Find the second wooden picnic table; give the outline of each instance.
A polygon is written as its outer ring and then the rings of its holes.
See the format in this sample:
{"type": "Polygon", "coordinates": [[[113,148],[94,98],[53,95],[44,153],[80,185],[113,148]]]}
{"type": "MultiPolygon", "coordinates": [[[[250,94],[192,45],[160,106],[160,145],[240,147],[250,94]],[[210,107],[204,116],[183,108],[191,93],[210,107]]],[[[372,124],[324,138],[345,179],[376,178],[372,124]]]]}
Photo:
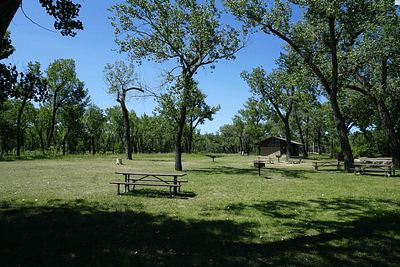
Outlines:
{"type": "Polygon", "coordinates": [[[353,168],[351,170],[355,173],[361,174],[365,174],[365,172],[383,172],[388,178],[391,174],[395,175],[395,169],[393,164],[391,163],[354,163],[352,164],[353,168]]]}
{"type": "Polygon", "coordinates": [[[313,164],[315,171],[318,171],[319,168],[324,167],[336,167],[339,171],[340,169],[340,161],[314,161],[313,164]]]}

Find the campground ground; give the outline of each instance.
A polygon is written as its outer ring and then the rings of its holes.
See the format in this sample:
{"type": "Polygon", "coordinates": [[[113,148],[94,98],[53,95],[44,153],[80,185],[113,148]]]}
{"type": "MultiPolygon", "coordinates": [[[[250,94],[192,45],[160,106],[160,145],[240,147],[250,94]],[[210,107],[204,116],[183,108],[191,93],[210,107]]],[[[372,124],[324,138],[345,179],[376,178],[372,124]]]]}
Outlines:
{"type": "Polygon", "coordinates": [[[214,162],[204,154],[183,155],[183,167],[188,183],[182,185],[181,195],[170,199],[168,189],[142,187],[126,195],[117,195],[116,187],[108,182],[123,179],[114,174],[118,170],[174,172],[174,154],[151,154],[147,155],[135,155],[132,161],[123,160],[123,165],[115,165],[116,156],[71,156],[55,159],[0,161],[0,260],[7,266],[285,266],[397,266],[400,261],[400,177],[385,177],[381,175],[357,175],[333,169],[315,171],[309,159],[300,164],[275,163],[262,168],[260,178],[252,163],[256,156],[217,155],[214,162]]]}

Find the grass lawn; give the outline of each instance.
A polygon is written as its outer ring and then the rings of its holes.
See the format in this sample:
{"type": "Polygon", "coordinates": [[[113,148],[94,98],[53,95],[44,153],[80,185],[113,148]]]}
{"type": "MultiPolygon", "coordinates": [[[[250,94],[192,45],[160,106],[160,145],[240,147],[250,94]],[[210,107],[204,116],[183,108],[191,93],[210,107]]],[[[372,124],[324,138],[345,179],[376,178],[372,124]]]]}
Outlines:
{"type": "Polygon", "coordinates": [[[174,172],[174,155],[135,155],[132,161],[123,160],[124,165],[115,165],[116,156],[79,156],[56,159],[0,161],[0,266],[400,266],[400,178],[377,175],[357,175],[329,168],[315,172],[310,159],[301,164],[274,163],[263,168],[259,178],[257,169],[252,166],[255,156],[218,155],[214,162],[206,155],[183,155],[184,178],[188,183],[182,184],[181,195],[169,199],[168,188],[140,187],[132,193],[117,195],[117,185],[109,185],[110,181],[122,181],[123,177],[113,173],[120,170],[174,172]]]}

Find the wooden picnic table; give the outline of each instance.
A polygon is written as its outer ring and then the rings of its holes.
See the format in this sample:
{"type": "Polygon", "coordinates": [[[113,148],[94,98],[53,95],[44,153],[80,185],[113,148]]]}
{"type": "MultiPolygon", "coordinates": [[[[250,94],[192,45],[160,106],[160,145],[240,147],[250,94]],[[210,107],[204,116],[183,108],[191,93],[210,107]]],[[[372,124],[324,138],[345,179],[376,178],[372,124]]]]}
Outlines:
{"type": "Polygon", "coordinates": [[[165,186],[169,187],[170,198],[180,193],[181,183],[186,183],[189,181],[183,180],[178,180],[178,177],[182,177],[186,175],[186,173],[169,173],[147,172],[142,172],[122,171],[118,171],[114,173],[124,175],[124,182],[110,182],[110,184],[118,184],[118,194],[123,194],[124,194],[128,191],[130,191],[129,188],[131,185],[133,187],[132,191],[137,185],[142,186],[165,186]],[[121,193],[120,190],[120,185],[124,185],[124,191],[121,193]],[[132,176],[138,176],[141,178],[132,178],[132,176]],[[168,177],[173,177],[173,179],[168,179],[168,177]],[[147,178],[151,176],[153,178],[147,178]],[[160,183],[154,183],[158,181],[160,183]],[[173,192],[171,191],[173,187],[173,192]]]}
{"type": "Polygon", "coordinates": [[[393,176],[395,176],[395,169],[393,164],[391,163],[353,163],[352,166],[354,166],[350,169],[356,174],[364,174],[367,172],[383,172],[388,178],[393,172],[393,176]]]}
{"type": "Polygon", "coordinates": [[[319,171],[317,170],[321,167],[330,167],[334,166],[337,167],[338,170],[340,170],[340,161],[315,161],[314,160],[313,165],[315,169],[315,171],[319,171]]]}

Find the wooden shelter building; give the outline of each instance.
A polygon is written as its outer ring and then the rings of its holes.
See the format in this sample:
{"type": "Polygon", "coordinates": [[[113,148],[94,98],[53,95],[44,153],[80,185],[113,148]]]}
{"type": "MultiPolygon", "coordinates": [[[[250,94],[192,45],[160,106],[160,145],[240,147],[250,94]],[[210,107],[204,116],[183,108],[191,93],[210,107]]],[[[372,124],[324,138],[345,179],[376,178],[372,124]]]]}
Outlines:
{"type": "MultiPolygon", "coordinates": [[[[266,139],[255,144],[259,146],[260,148],[260,155],[263,156],[268,156],[272,157],[279,156],[277,157],[282,156],[286,154],[286,149],[287,143],[286,139],[272,136],[266,139]]],[[[305,145],[294,141],[291,141],[292,147],[291,155],[294,156],[299,156],[300,152],[300,148],[305,145]]]]}

